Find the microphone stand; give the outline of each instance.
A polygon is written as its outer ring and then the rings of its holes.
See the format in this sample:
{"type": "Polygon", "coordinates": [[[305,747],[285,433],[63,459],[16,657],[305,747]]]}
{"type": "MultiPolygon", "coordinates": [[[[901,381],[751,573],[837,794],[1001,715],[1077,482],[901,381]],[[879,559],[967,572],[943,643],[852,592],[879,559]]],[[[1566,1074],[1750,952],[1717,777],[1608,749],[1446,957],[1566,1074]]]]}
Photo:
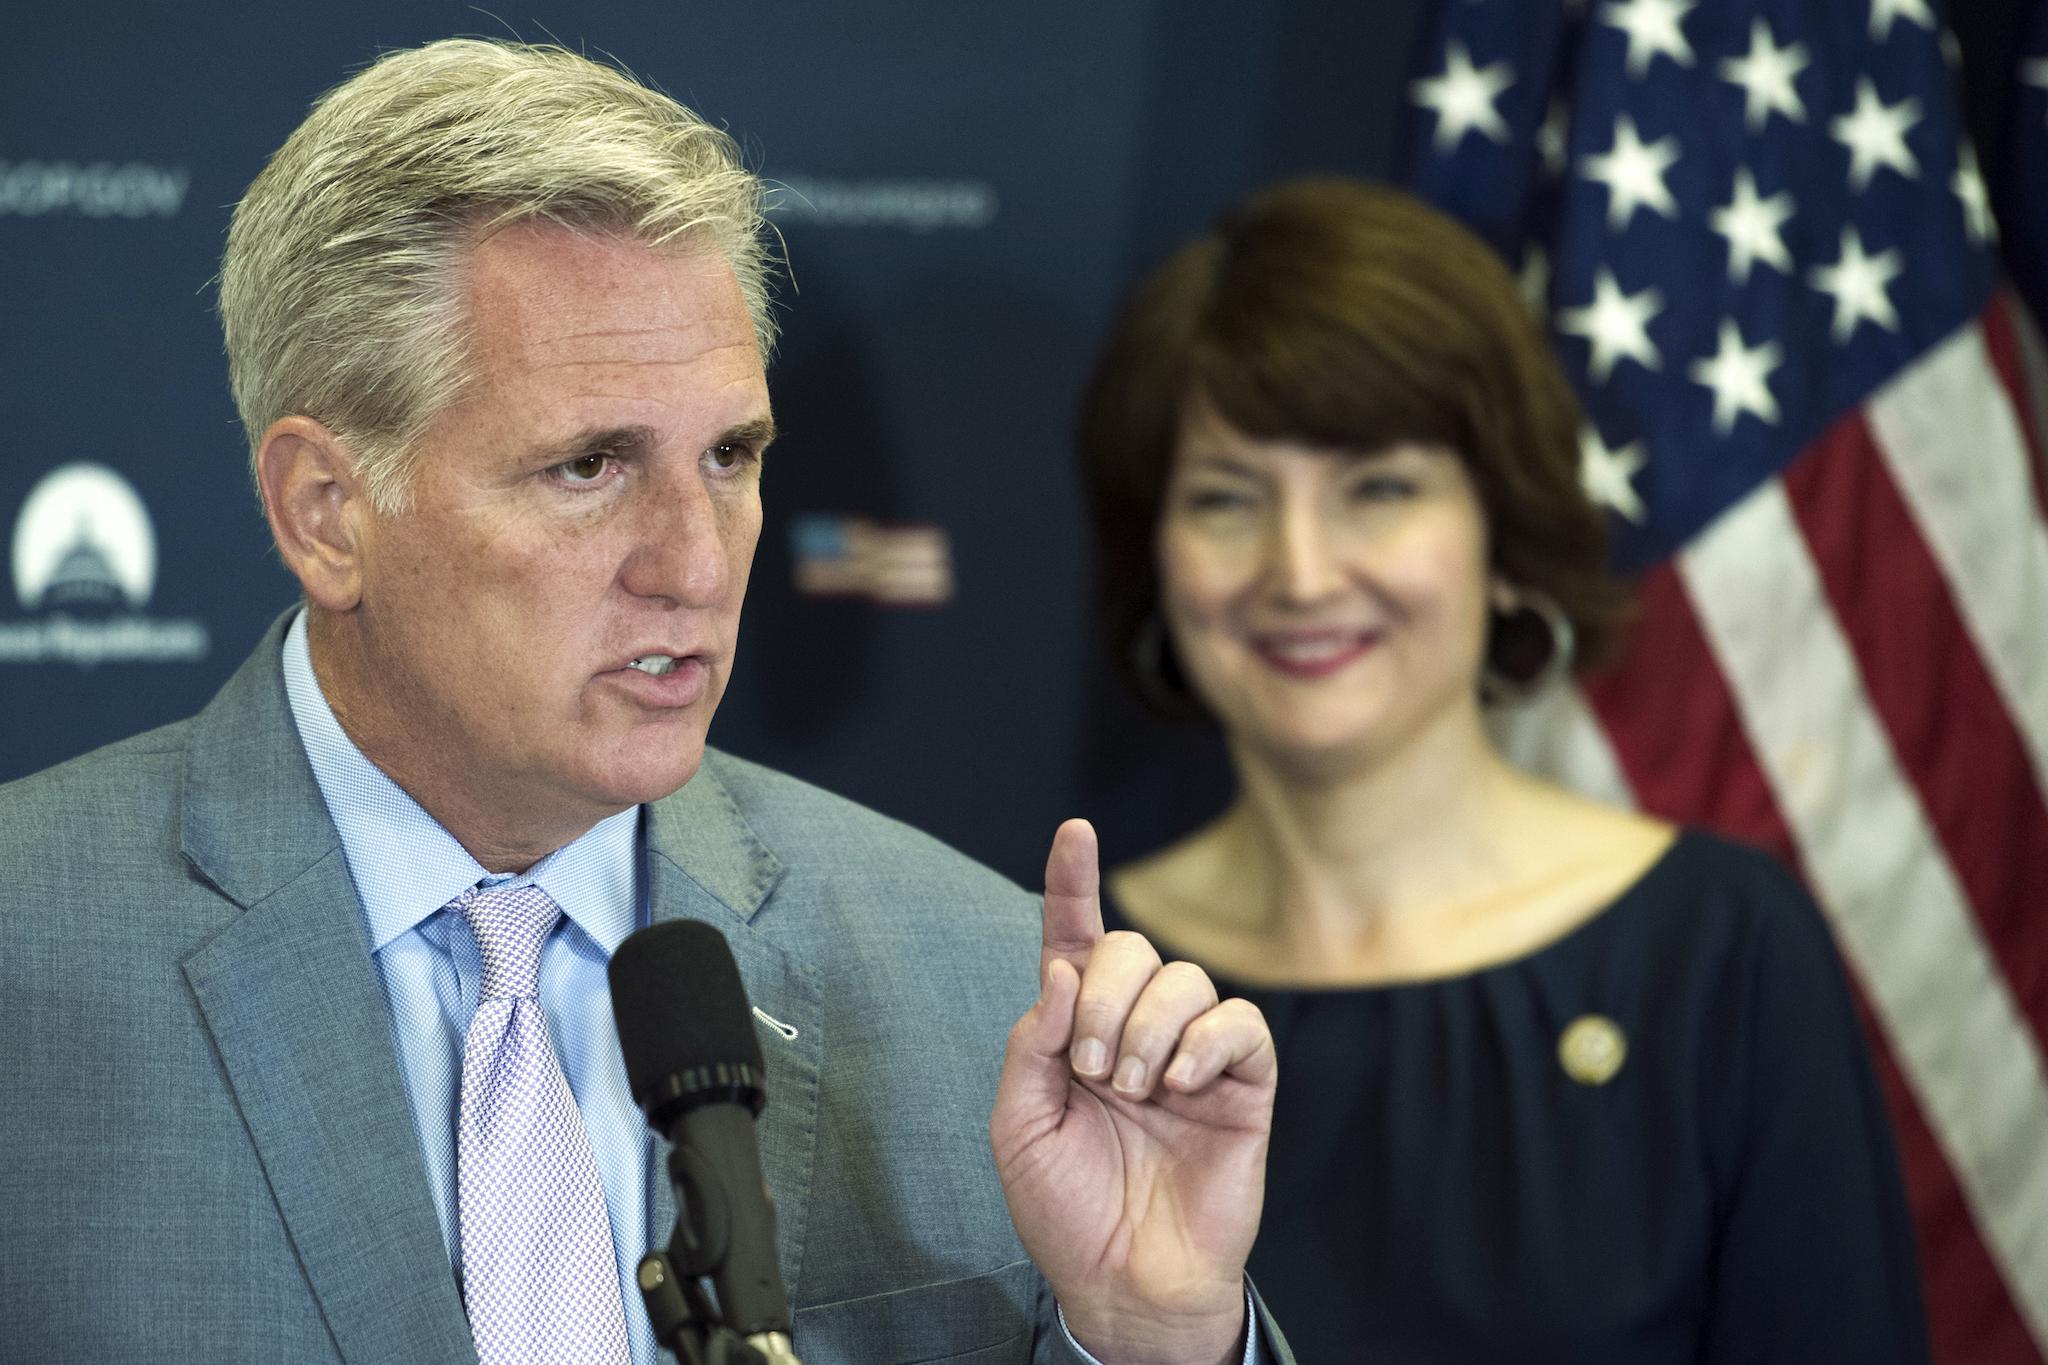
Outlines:
{"type": "Polygon", "coordinates": [[[639,1261],[635,1276],[644,1299],[657,1343],[669,1350],[682,1365],[801,1365],[788,1336],[780,1331],[757,1332],[744,1337],[725,1322],[708,1284],[725,1262],[729,1216],[720,1185],[696,1147],[680,1142],[671,1151],[669,1165],[678,1213],[668,1250],[651,1252],[639,1261]]]}
{"type": "MultiPolygon", "coordinates": [[[[670,1351],[682,1365],[771,1365],[777,1358],[765,1354],[719,1320],[699,1282],[680,1279],[665,1252],[651,1252],[640,1261],[636,1274],[658,1343],[670,1351]]],[[[796,1357],[782,1353],[780,1360],[794,1361],[796,1357]]]]}

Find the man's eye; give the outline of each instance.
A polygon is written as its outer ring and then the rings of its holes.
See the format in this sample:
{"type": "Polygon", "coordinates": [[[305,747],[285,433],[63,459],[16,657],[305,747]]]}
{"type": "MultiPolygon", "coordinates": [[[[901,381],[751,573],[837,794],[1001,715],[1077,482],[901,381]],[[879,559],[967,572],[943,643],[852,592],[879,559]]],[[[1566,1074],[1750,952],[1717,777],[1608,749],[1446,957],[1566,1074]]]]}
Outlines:
{"type": "Polygon", "coordinates": [[[707,454],[710,461],[716,468],[723,470],[731,470],[745,463],[751,458],[752,452],[746,445],[735,442],[728,442],[715,445],[708,450],[707,454]]]}
{"type": "Polygon", "coordinates": [[[1251,500],[1249,496],[1239,491],[1213,487],[1192,489],[1185,496],[1186,507],[1198,512],[1235,510],[1249,507],[1251,500]]]}
{"type": "Polygon", "coordinates": [[[603,451],[572,458],[556,467],[557,473],[563,482],[573,484],[595,482],[604,475],[613,457],[603,451]]]}

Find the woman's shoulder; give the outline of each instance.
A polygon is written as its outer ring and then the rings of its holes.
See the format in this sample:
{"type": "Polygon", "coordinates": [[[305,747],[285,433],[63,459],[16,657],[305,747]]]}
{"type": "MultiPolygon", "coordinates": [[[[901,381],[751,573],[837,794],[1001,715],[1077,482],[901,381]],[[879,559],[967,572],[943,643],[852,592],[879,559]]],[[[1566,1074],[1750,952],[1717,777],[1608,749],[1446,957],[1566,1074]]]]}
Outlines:
{"type": "Polygon", "coordinates": [[[1752,1029],[1785,1012],[1816,1012],[1809,1025],[1848,1020],[1846,973],[1832,929],[1798,878],[1771,852],[1698,827],[1680,827],[1663,857],[1603,916],[1597,941],[1587,945],[1589,960],[1601,976],[1632,979],[1643,1010],[1716,1019],[1722,1044],[1747,1049],[1752,1029]]]}
{"type": "Polygon", "coordinates": [[[1672,851],[1677,862],[1699,879],[1703,890],[1721,889],[1769,898],[1788,897],[1806,899],[1798,881],[1775,854],[1757,845],[1696,825],[1678,825],[1672,851]]]}
{"type": "Polygon", "coordinates": [[[1590,858],[1592,865],[1608,867],[1612,893],[1600,899],[1606,907],[1669,906],[1688,922],[1727,916],[1747,921],[1783,916],[1819,924],[1818,914],[1800,882],[1774,855],[1761,848],[1693,824],[1673,824],[1645,812],[1605,803],[1539,782],[1539,794],[1530,804],[1539,814],[1528,823],[1535,838],[1561,851],[1563,859],[1605,848],[1609,856],[1590,858]]]}
{"type": "Polygon", "coordinates": [[[1636,890],[1647,901],[1674,911],[1679,922],[1702,928],[1716,926],[1741,929],[1750,934],[1763,933],[1828,941],[1827,925],[1805,887],[1777,856],[1759,847],[1697,826],[1680,826],[1663,858],[1648,872],[1636,890]]]}

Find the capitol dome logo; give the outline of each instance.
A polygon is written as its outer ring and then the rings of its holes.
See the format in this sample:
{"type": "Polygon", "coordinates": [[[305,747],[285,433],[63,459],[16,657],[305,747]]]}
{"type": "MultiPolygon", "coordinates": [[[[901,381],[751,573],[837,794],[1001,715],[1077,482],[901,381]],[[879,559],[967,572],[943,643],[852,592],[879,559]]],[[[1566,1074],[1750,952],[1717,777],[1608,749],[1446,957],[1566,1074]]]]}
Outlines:
{"type": "Polygon", "coordinates": [[[209,635],[202,621],[154,619],[141,614],[155,590],[158,548],[150,519],[138,492],[120,474],[103,465],[82,462],[62,465],[41,478],[23,503],[13,532],[11,566],[15,595],[22,609],[39,619],[0,623],[0,662],[67,661],[82,665],[104,662],[190,661],[206,657],[209,635]]]}
{"type": "Polygon", "coordinates": [[[144,607],[153,591],[156,566],[156,540],[145,508],[131,485],[114,471],[98,464],[73,463],[54,470],[37,485],[23,505],[15,529],[12,564],[16,595],[25,610],[71,605],[144,607]]]}

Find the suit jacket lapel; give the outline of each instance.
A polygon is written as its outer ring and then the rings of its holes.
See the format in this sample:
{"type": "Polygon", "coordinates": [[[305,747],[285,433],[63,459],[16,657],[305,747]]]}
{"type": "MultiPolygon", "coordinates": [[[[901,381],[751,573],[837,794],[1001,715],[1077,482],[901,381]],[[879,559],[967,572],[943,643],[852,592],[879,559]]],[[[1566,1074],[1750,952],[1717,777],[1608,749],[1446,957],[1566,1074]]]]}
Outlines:
{"type": "MultiPolygon", "coordinates": [[[[646,867],[652,921],[691,917],[719,928],[730,944],[752,1005],[780,1028],[755,1017],[767,1070],[767,1103],[758,1127],[764,1173],[775,1204],[782,1274],[793,1303],[797,1301],[810,1194],[823,1018],[819,978],[804,954],[803,923],[792,920],[773,933],[762,925],[759,910],[782,876],[782,864],[749,826],[714,771],[715,760],[709,756],[699,771],[676,795],[647,808],[646,867]]],[[[666,1172],[667,1144],[658,1144],[652,1239],[664,1246],[675,1217],[673,1194],[666,1172]]]]}
{"type": "Polygon", "coordinates": [[[182,837],[188,863],[245,912],[182,964],[290,1235],[344,1361],[354,1365],[431,1361],[472,1362],[476,1359],[441,1235],[356,894],[338,840],[288,714],[279,665],[282,620],[194,723],[189,751],[182,837]]]}

